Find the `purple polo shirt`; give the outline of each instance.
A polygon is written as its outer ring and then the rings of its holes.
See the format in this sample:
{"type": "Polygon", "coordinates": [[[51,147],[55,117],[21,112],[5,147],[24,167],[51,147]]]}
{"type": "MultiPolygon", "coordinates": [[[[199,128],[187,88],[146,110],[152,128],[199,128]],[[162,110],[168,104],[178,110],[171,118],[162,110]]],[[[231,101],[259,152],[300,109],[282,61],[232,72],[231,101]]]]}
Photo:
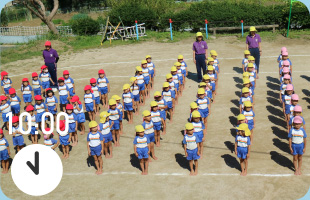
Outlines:
{"type": "Polygon", "coordinates": [[[259,34],[255,34],[254,37],[253,37],[249,35],[247,36],[246,40],[246,44],[248,44],[249,49],[252,48],[257,48],[259,47],[259,43],[261,43],[261,39],[259,34]]]}
{"type": "Polygon", "coordinates": [[[207,43],[205,41],[197,42],[197,41],[193,43],[193,51],[195,51],[195,54],[204,54],[206,53],[206,49],[208,49],[207,43]]]}
{"type": "Polygon", "coordinates": [[[43,52],[44,62],[47,63],[54,63],[56,62],[56,58],[58,58],[59,57],[56,50],[55,50],[51,48],[49,51],[45,49],[43,52]]]}

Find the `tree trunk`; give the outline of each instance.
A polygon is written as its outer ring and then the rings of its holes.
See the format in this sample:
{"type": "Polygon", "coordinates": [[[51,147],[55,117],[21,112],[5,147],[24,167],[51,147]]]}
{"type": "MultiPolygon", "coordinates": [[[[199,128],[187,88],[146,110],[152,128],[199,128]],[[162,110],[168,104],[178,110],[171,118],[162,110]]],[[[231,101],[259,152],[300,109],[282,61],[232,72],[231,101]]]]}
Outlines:
{"type": "Polygon", "coordinates": [[[47,21],[43,23],[47,23],[46,24],[50,30],[51,31],[55,34],[58,35],[59,33],[55,25],[52,21],[47,21]]]}

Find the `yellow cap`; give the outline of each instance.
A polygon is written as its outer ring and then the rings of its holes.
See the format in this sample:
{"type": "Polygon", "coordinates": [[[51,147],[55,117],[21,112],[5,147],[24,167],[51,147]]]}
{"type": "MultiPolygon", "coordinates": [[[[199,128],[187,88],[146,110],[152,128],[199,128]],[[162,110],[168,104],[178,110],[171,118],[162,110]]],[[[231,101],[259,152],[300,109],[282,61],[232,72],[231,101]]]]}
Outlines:
{"type": "Polygon", "coordinates": [[[172,74],[167,74],[166,77],[166,79],[168,79],[172,78],[172,74]]]}
{"type": "Polygon", "coordinates": [[[139,133],[140,132],[144,132],[145,131],[142,125],[136,125],[135,128],[135,132],[139,133]]]}
{"type": "Polygon", "coordinates": [[[239,121],[242,120],[245,120],[245,116],[243,114],[239,114],[237,117],[238,122],[239,121]]]}
{"type": "Polygon", "coordinates": [[[168,82],[164,82],[163,84],[163,88],[169,87],[170,86],[168,82]]]}
{"type": "Polygon", "coordinates": [[[203,77],[204,80],[209,80],[210,78],[211,77],[207,74],[203,75],[203,77]]]}
{"type": "Polygon", "coordinates": [[[196,37],[203,37],[203,34],[201,32],[197,32],[196,35],[196,37]]]}
{"type": "Polygon", "coordinates": [[[142,114],[144,116],[142,117],[150,116],[151,115],[150,111],[146,110],[144,110],[142,114]]]}
{"type": "Polygon", "coordinates": [[[158,104],[156,101],[152,101],[150,104],[151,107],[155,107],[159,105],[158,104]]]}
{"type": "Polygon", "coordinates": [[[145,58],[147,59],[152,57],[150,55],[146,55],[145,58]]]}
{"type": "Polygon", "coordinates": [[[248,78],[243,78],[243,84],[249,84],[250,83],[250,79],[248,78]]]}
{"type": "Polygon", "coordinates": [[[184,59],[183,55],[178,55],[178,59],[184,59]]]}
{"type": "Polygon", "coordinates": [[[117,95],[114,95],[110,98],[116,100],[121,100],[121,97],[117,95]]]}
{"type": "Polygon", "coordinates": [[[123,86],[123,90],[130,89],[130,85],[128,84],[124,84],[123,86]]]}
{"type": "Polygon", "coordinates": [[[211,50],[210,53],[211,57],[212,55],[217,56],[218,55],[216,51],[215,50],[211,50]]]}
{"type": "Polygon", "coordinates": [[[130,80],[131,84],[132,83],[138,79],[135,77],[131,77],[130,80]]]}
{"type": "Polygon", "coordinates": [[[116,100],[114,99],[110,99],[109,102],[110,107],[112,105],[116,105],[116,100]]]}
{"type": "Polygon", "coordinates": [[[192,102],[190,105],[191,110],[192,109],[194,109],[198,108],[198,106],[196,102],[192,102]]]}
{"type": "Polygon", "coordinates": [[[251,54],[249,50],[245,50],[244,53],[246,55],[250,54],[249,55],[251,54]]]}
{"type": "Polygon", "coordinates": [[[250,56],[249,55],[248,60],[253,61],[255,60],[254,56],[250,56]]]}
{"type": "Polygon", "coordinates": [[[197,93],[200,94],[205,94],[205,89],[201,88],[199,88],[197,93]]]}
{"type": "Polygon", "coordinates": [[[177,71],[177,69],[174,65],[172,68],[171,66],[171,71],[173,72],[177,71]]]}
{"type": "Polygon", "coordinates": [[[210,64],[207,68],[208,71],[213,71],[214,69],[215,68],[211,65],[210,64]]]}
{"type": "Polygon", "coordinates": [[[179,62],[176,62],[175,61],[174,66],[178,67],[176,66],[180,66],[183,65],[179,62]]]}
{"type": "Polygon", "coordinates": [[[245,101],[244,104],[245,107],[252,107],[252,105],[251,101],[245,101]]]}
{"type": "Polygon", "coordinates": [[[97,122],[95,121],[91,121],[89,124],[89,128],[93,128],[98,126],[97,122]]]}
{"type": "Polygon", "coordinates": [[[185,129],[188,130],[193,130],[194,128],[193,124],[192,123],[188,123],[185,125],[185,129]]]}
{"type": "Polygon", "coordinates": [[[201,117],[200,112],[196,110],[192,112],[192,117],[195,118],[201,117]]]}
{"type": "Polygon", "coordinates": [[[245,131],[245,136],[250,136],[251,134],[251,132],[248,127],[248,124],[244,123],[243,123],[239,125],[240,126],[236,128],[239,130],[245,131]]]}
{"type": "Polygon", "coordinates": [[[147,64],[147,61],[146,60],[142,60],[141,63],[142,64],[147,64]]]}
{"type": "Polygon", "coordinates": [[[243,74],[243,78],[248,77],[250,76],[249,72],[244,72],[243,74]]]}
{"type": "Polygon", "coordinates": [[[254,66],[254,64],[252,63],[248,63],[247,67],[249,68],[253,68],[254,66]]]}
{"type": "Polygon", "coordinates": [[[154,94],[154,97],[161,96],[162,96],[161,92],[160,91],[156,91],[154,94]]]}
{"type": "Polygon", "coordinates": [[[141,70],[142,72],[142,67],[141,66],[137,66],[136,69],[136,71],[140,72],[141,70]]]}
{"type": "Polygon", "coordinates": [[[250,27],[250,32],[255,31],[256,32],[257,31],[255,27],[253,26],[250,27]]]}
{"type": "Polygon", "coordinates": [[[106,118],[111,115],[109,114],[111,113],[106,112],[108,111],[104,111],[100,113],[100,123],[105,123],[106,122],[106,118]]]}
{"type": "Polygon", "coordinates": [[[208,62],[211,62],[215,60],[211,57],[208,57],[208,62]]]}
{"type": "Polygon", "coordinates": [[[206,86],[206,83],[205,82],[201,82],[200,81],[199,86],[206,86]]]}
{"type": "Polygon", "coordinates": [[[242,93],[249,93],[249,88],[248,87],[244,87],[243,89],[242,87],[242,93]]]}

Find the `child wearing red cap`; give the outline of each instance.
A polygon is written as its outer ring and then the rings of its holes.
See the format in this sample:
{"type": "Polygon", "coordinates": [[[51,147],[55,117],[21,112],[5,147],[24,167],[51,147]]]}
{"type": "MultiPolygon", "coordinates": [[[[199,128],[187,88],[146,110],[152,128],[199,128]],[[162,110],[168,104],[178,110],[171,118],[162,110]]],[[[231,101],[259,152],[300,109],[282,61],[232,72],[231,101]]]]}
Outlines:
{"type": "MultiPolygon", "coordinates": [[[[41,73],[39,75],[39,79],[40,77],[42,84],[42,88],[44,89],[44,93],[46,89],[49,88],[50,88],[50,81],[53,85],[55,84],[52,79],[51,76],[51,75],[48,71],[48,67],[45,65],[44,64],[41,68],[41,73]]],[[[45,96],[45,93],[44,94],[45,96]]]]}
{"type": "Polygon", "coordinates": [[[23,127],[21,125],[20,127],[19,121],[19,117],[17,116],[13,116],[12,119],[12,129],[13,141],[13,145],[17,147],[16,148],[17,152],[18,152],[23,148],[25,144],[24,145],[24,140],[23,136],[21,132],[22,129],[23,131],[23,127]]]}
{"type": "Polygon", "coordinates": [[[46,112],[48,112],[48,110],[44,102],[43,103],[43,99],[40,95],[36,95],[38,96],[35,96],[35,102],[36,102],[34,106],[34,109],[36,113],[36,122],[38,123],[40,131],[41,129],[42,131],[42,127],[41,126],[44,121],[45,124],[45,128],[46,126],[46,118],[44,119],[42,119],[43,114],[46,112]]]}
{"type": "MultiPolygon", "coordinates": [[[[53,136],[54,134],[52,133],[50,134],[44,134],[44,145],[51,148],[51,149],[55,150],[59,145],[59,141],[58,141],[54,139],[53,140],[53,136]]],[[[45,128],[45,132],[49,132],[50,130],[50,128],[45,128]]]]}
{"type": "Polygon", "coordinates": [[[0,96],[1,103],[0,107],[0,111],[2,114],[2,118],[6,128],[7,128],[8,131],[9,129],[9,116],[10,114],[8,113],[11,113],[11,109],[10,102],[6,96],[0,96]]]}
{"type": "Polygon", "coordinates": [[[82,136],[85,132],[85,128],[84,124],[86,120],[85,121],[85,116],[82,103],[79,101],[79,97],[75,95],[76,96],[73,96],[71,100],[70,100],[73,105],[74,110],[73,110],[76,116],[76,119],[78,123],[78,127],[79,126],[81,131],[80,133],[82,136]]]}
{"type": "Polygon", "coordinates": [[[76,116],[73,112],[74,107],[72,106],[74,105],[68,104],[66,106],[66,112],[68,115],[69,129],[68,131],[70,135],[71,133],[72,145],[72,146],[76,146],[78,142],[77,127],[78,124],[76,116]]]}
{"type": "Polygon", "coordinates": [[[60,107],[61,111],[63,111],[67,103],[68,105],[70,98],[70,94],[68,86],[64,83],[64,78],[62,77],[58,79],[58,83],[59,97],[60,107]]]}
{"type": "Polygon", "coordinates": [[[49,111],[52,115],[53,113],[55,123],[56,125],[56,117],[58,105],[58,100],[54,94],[54,93],[51,88],[47,88],[46,90],[46,94],[47,96],[45,100],[45,103],[48,109],[48,113],[49,111]]]}
{"type": "Polygon", "coordinates": [[[60,120],[59,123],[59,128],[61,132],[59,132],[59,136],[60,144],[62,145],[63,157],[65,159],[69,158],[69,146],[71,139],[71,133],[68,132],[70,131],[64,131],[65,129],[65,120],[60,120]]]}
{"type": "Polygon", "coordinates": [[[42,95],[43,93],[42,94],[43,89],[42,86],[42,82],[39,80],[38,75],[35,71],[33,74],[32,72],[32,86],[34,94],[34,96],[38,95],[42,95]]]}
{"type": "Polygon", "coordinates": [[[32,99],[33,101],[32,97],[33,91],[32,93],[32,88],[29,84],[28,78],[23,78],[22,81],[21,91],[23,95],[23,99],[26,105],[26,106],[31,105],[32,99]]]}
{"type": "Polygon", "coordinates": [[[94,121],[95,119],[95,98],[93,94],[93,92],[90,85],[86,85],[84,88],[84,93],[85,91],[84,98],[84,103],[86,110],[87,111],[89,115],[90,121],[94,121]]]}
{"type": "Polygon", "coordinates": [[[11,89],[12,82],[10,78],[8,78],[8,73],[6,71],[2,71],[1,74],[1,81],[2,93],[8,96],[9,92],[10,87],[11,89]]]}
{"type": "Polygon", "coordinates": [[[36,127],[37,122],[36,117],[36,115],[34,113],[34,107],[31,105],[30,105],[26,107],[26,113],[27,111],[30,115],[31,117],[29,120],[26,116],[25,122],[26,122],[30,121],[31,123],[31,129],[30,133],[31,137],[31,140],[33,144],[38,144],[38,137],[36,133],[36,132],[38,129],[36,127]]]}
{"type": "Polygon", "coordinates": [[[19,116],[20,112],[20,108],[21,102],[20,98],[16,95],[16,90],[14,88],[10,88],[9,91],[10,96],[9,97],[11,103],[10,104],[13,115],[18,116],[19,116]]]}
{"type": "Polygon", "coordinates": [[[99,114],[99,108],[101,93],[99,90],[98,85],[97,87],[97,82],[95,78],[91,78],[90,81],[91,89],[92,89],[95,100],[95,111],[98,116],[99,114]]]}
{"type": "Polygon", "coordinates": [[[97,84],[99,88],[99,91],[101,95],[100,99],[102,100],[103,107],[108,108],[108,94],[110,91],[110,86],[109,81],[106,77],[105,75],[105,71],[102,69],[101,68],[98,72],[99,79],[98,77],[97,82],[97,84]]]}
{"type": "Polygon", "coordinates": [[[4,174],[8,173],[9,165],[9,160],[8,160],[10,156],[10,151],[9,144],[5,137],[4,136],[3,131],[4,130],[0,129],[0,159],[2,167],[2,173],[4,174]]]}
{"type": "Polygon", "coordinates": [[[71,97],[75,95],[75,87],[74,80],[71,78],[68,70],[64,70],[63,72],[63,76],[65,84],[68,86],[70,95],[71,97]]]}

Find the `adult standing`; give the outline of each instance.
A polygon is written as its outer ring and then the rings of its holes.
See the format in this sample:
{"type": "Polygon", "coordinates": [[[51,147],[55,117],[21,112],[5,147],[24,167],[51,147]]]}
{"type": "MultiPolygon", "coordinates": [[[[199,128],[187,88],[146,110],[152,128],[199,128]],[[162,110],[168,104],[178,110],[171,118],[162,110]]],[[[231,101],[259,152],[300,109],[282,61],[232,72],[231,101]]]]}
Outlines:
{"type": "Polygon", "coordinates": [[[250,27],[250,32],[246,39],[246,50],[249,50],[251,54],[255,59],[255,63],[257,67],[257,72],[259,73],[260,56],[262,55],[261,43],[261,39],[259,34],[256,33],[257,31],[255,27],[253,26],[250,27]]]}
{"type": "Polygon", "coordinates": [[[54,83],[50,82],[51,89],[52,88],[57,88],[57,63],[59,59],[59,57],[56,50],[51,48],[53,47],[52,46],[50,41],[46,41],[45,46],[45,50],[43,50],[43,55],[44,61],[46,66],[48,66],[48,70],[54,83]]]}
{"type": "Polygon", "coordinates": [[[197,72],[198,82],[201,82],[202,80],[202,71],[204,75],[206,72],[206,59],[208,55],[208,48],[207,44],[203,39],[203,35],[201,32],[197,32],[196,35],[196,40],[193,44],[193,61],[196,65],[197,72]]]}

